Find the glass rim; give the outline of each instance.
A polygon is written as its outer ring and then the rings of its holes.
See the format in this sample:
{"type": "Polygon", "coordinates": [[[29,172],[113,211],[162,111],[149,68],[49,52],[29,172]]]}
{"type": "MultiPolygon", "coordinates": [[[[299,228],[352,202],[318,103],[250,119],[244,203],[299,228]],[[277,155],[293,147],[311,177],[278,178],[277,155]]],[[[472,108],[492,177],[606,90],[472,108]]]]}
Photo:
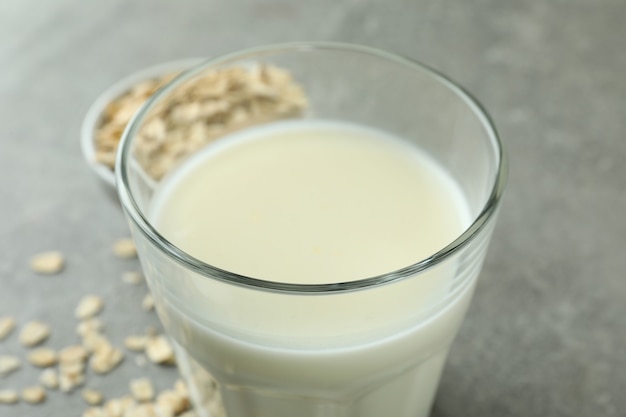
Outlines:
{"type": "Polygon", "coordinates": [[[180,74],[150,97],[135,114],[123,132],[117,152],[115,175],[119,199],[130,220],[135,224],[144,237],[165,254],[187,268],[208,278],[243,287],[274,292],[298,294],[324,294],[353,291],[377,286],[407,279],[447,259],[470,243],[486,226],[491,218],[495,215],[503,194],[508,172],[507,160],[503,145],[491,117],[477,99],[457,83],[438,71],[416,60],[368,46],[336,42],[291,42],[250,48],[208,59],[202,63],[180,74]],[[237,59],[271,53],[286,52],[304,52],[313,50],[329,50],[341,52],[354,52],[381,58],[389,62],[401,65],[427,75],[461,99],[479,120],[495,149],[497,158],[497,170],[494,183],[488,198],[479,213],[468,227],[455,239],[439,251],[408,266],[386,273],[357,280],[323,284],[299,284],[265,280],[240,274],[217,267],[202,261],[190,255],[166,239],[143,214],[130,190],[127,172],[132,140],[149,111],[165,96],[190,78],[209,68],[237,59]]]}

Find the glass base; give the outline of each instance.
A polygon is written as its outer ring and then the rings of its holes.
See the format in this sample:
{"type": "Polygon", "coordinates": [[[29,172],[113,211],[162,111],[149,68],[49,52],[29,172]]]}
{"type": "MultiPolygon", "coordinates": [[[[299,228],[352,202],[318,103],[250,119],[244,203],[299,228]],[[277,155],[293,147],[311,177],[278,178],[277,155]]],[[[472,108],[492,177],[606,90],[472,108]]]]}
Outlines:
{"type": "Polygon", "coordinates": [[[180,371],[187,384],[191,400],[199,417],[378,417],[382,416],[405,417],[427,417],[430,413],[439,378],[447,356],[447,349],[437,353],[425,360],[376,382],[349,393],[339,393],[332,397],[318,397],[301,395],[286,386],[281,389],[269,389],[224,383],[220,384],[211,374],[189,355],[183,347],[173,341],[180,371]]]}

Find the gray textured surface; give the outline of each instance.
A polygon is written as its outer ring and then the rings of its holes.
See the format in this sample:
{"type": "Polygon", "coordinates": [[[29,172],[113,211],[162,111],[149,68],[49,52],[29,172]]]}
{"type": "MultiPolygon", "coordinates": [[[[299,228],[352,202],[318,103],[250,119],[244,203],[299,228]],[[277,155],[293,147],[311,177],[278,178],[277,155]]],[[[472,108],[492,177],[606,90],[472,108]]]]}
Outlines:
{"type": "MultiPolygon", "coordinates": [[[[626,416],[626,237],[626,123],[626,54],[622,53],[626,30],[626,1],[590,0],[504,2],[496,0],[312,1],[154,1],[2,0],[0,8],[0,315],[12,313],[22,322],[37,317],[51,322],[55,330],[48,344],[58,348],[74,338],[73,308],[82,293],[101,293],[108,302],[103,316],[112,339],[119,343],[124,334],[157,322],[138,307],[145,288],[129,288],[120,282],[121,271],[138,267],[134,261],[116,261],[109,249],[115,238],[128,234],[120,211],[101,191],[82,160],[78,144],[79,125],[88,105],[105,87],[130,72],[168,59],[215,54],[262,43],[302,39],[353,41],[391,49],[429,63],[467,86],[489,108],[510,151],[511,169],[507,197],[475,299],[449,360],[433,413],[436,417],[485,416],[626,416]],[[35,277],[26,266],[32,253],[53,248],[63,250],[69,259],[65,274],[53,277],[35,277]]],[[[84,407],[80,397],[52,393],[45,406],[0,406],[0,416],[79,416],[84,407]]],[[[141,371],[130,359],[110,377],[89,379],[109,395],[122,394],[130,377],[148,372],[162,388],[171,382],[175,373],[149,367],[141,371]]],[[[24,386],[34,381],[38,372],[27,366],[0,382],[0,388],[24,386]]],[[[21,352],[14,336],[0,344],[0,353],[21,352]]]]}

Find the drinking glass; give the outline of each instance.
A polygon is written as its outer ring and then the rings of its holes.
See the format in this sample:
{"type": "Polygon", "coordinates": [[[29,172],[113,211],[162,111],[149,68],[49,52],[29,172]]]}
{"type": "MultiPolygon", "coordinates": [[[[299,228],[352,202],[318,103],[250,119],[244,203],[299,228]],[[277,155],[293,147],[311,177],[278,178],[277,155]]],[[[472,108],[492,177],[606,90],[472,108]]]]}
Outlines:
{"type": "MultiPolygon", "coordinates": [[[[200,417],[423,417],[429,414],[446,357],[469,304],[495,222],[506,178],[506,161],[500,140],[486,112],[471,95],[445,76],[413,60],[363,46],[332,43],[293,43],[256,48],[211,59],[185,72],[161,89],[139,110],[125,131],[118,153],[116,179],[119,194],[160,319],[175,348],[178,367],[188,385],[193,403],[200,417]],[[461,189],[471,220],[465,230],[439,250],[400,269],[354,281],[310,285],[264,280],[219,268],[189,255],[166,239],[151,218],[151,203],[160,182],[146,174],[136,155],[137,140],[152,114],[182,90],[192,98],[195,81],[218,69],[271,65],[287,70],[302,87],[309,101],[304,118],[347,122],[386,132],[425,152],[442,166],[461,189]]],[[[166,133],[163,141],[180,141],[180,130],[166,133]]]]}

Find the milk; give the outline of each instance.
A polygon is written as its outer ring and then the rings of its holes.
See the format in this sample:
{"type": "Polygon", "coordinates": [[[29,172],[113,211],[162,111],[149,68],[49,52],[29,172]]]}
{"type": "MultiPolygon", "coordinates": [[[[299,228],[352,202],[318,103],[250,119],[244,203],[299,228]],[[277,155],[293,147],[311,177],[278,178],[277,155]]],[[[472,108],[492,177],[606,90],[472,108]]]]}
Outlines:
{"type": "MultiPolygon", "coordinates": [[[[456,239],[470,223],[470,214],[461,192],[450,176],[430,156],[382,132],[338,122],[293,121],[247,130],[223,139],[201,151],[165,178],[154,196],[149,216],[164,238],[192,256],[218,268],[262,280],[300,284],[327,284],[359,280],[398,270],[425,259],[456,239]]],[[[280,293],[242,287],[171,268],[155,259],[146,262],[161,320],[179,345],[181,366],[209,372],[218,380],[229,417],[334,417],[427,416],[449,347],[470,300],[473,280],[465,277],[477,273],[479,259],[461,267],[454,258],[410,279],[357,291],[311,295],[280,293]]]]}

